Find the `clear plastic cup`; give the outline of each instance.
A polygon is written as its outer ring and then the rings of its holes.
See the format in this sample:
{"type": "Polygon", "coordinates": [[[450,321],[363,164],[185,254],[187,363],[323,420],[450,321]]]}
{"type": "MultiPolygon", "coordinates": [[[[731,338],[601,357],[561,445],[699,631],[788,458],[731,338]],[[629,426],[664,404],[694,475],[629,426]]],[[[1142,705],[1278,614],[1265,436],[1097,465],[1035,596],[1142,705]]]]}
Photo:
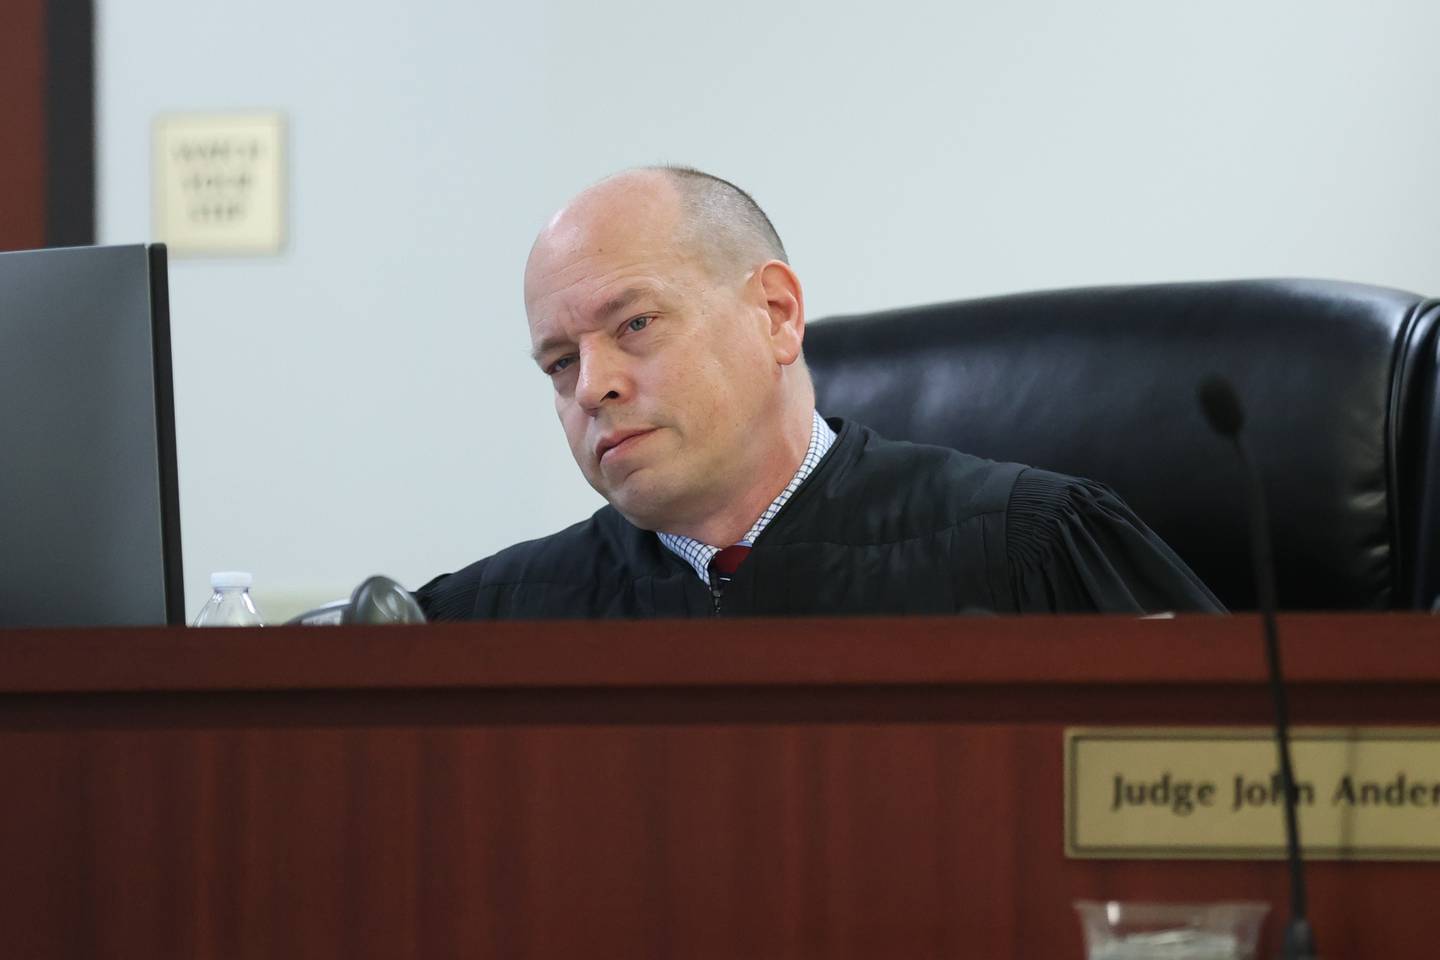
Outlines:
{"type": "Polygon", "coordinates": [[[1262,902],[1168,903],[1129,901],[1076,901],[1074,905],[1083,925],[1088,960],[1254,960],[1262,924],[1270,907],[1262,902]]]}

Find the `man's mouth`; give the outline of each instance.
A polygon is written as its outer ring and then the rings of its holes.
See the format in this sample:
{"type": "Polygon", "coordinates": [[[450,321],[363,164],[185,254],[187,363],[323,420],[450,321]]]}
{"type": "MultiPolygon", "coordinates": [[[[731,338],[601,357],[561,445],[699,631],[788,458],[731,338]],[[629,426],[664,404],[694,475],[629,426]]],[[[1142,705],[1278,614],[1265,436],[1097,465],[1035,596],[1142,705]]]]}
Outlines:
{"type": "Polygon", "coordinates": [[[603,462],[605,458],[613,453],[622,453],[638,440],[653,432],[654,428],[617,431],[606,435],[600,439],[596,446],[596,455],[597,461],[603,462]]]}

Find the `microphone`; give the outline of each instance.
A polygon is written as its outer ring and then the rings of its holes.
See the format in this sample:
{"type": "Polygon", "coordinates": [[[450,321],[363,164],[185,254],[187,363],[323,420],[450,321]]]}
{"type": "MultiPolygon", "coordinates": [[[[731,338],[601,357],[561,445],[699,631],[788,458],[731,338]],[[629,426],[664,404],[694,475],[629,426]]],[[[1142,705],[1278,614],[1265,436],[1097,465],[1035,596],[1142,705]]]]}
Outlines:
{"type": "Polygon", "coordinates": [[[377,575],[368,578],[355,589],[349,599],[333,601],[288,620],[285,625],[332,626],[359,624],[422,624],[427,621],[415,598],[397,582],[385,576],[377,575]]]}
{"type": "Polygon", "coordinates": [[[1291,758],[1287,701],[1277,636],[1274,566],[1267,511],[1259,473],[1250,458],[1241,434],[1244,424],[1244,409],[1233,387],[1218,374],[1203,379],[1196,393],[1210,427],[1234,444],[1248,488],[1251,556],[1264,634],[1270,685],[1275,714],[1275,736],[1286,803],[1284,808],[1291,895],[1290,916],[1284,937],[1282,957],[1286,960],[1315,960],[1317,954],[1307,912],[1305,879],[1297,823],[1297,795],[1291,758]]]}

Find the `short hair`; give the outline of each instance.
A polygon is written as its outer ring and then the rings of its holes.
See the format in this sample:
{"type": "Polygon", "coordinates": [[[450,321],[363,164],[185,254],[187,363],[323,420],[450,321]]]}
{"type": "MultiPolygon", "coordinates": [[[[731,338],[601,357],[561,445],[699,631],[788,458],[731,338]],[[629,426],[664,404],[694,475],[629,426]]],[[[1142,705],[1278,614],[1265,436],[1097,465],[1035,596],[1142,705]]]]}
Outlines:
{"type": "Polygon", "coordinates": [[[649,168],[665,174],[680,194],[683,216],[681,229],[683,238],[705,251],[714,266],[726,270],[744,271],[767,259],[789,262],[783,243],[768,216],[749,194],[731,182],[691,167],[667,165],[649,168]]]}

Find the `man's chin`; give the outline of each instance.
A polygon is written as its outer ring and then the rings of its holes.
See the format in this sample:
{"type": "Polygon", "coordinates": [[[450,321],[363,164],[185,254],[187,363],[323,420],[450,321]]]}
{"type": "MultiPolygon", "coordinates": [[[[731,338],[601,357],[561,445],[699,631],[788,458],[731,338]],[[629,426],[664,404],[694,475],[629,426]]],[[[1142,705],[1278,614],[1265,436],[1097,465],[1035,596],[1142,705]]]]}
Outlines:
{"type": "Polygon", "coordinates": [[[670,487],[654,477],[646,476],[650,470],[638,470],[628,476],[621,482],[609,488],[599,491],[606,500],[632,524],[641,529],[664,532],[667,527],[667,518],[672,518],[673,524],[675,498],[670,487]]]}

